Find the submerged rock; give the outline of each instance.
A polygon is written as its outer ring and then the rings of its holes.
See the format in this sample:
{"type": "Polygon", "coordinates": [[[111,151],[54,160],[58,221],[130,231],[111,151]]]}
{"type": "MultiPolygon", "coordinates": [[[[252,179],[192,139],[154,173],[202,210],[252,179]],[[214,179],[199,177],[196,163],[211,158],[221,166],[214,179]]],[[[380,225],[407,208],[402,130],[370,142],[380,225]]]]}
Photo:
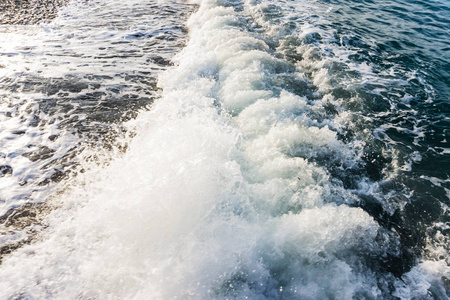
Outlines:
{"type": "Polygon", "coordinates": [[[2,177],[6,175],[12,174],[13,172],[13,170],[11,166],[7,165],[0,165],[0,177],[2,177]]]}

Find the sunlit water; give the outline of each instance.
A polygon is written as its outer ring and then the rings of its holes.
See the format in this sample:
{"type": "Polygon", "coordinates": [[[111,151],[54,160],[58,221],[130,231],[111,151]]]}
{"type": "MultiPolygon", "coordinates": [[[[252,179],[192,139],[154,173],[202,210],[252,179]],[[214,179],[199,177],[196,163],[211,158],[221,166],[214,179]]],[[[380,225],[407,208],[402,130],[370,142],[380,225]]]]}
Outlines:
{"type": "Polygon", "coordinates": [[[106,0],[71,3],[51,23],[31,26],[0,26],[1,119],[0,126],[0,199],[2,203],[0,298],[9,299],[448,299],[450,294],[449,223],[449,41],[450,8],[446,1],[266,1],[126,1],[106,0]]]}

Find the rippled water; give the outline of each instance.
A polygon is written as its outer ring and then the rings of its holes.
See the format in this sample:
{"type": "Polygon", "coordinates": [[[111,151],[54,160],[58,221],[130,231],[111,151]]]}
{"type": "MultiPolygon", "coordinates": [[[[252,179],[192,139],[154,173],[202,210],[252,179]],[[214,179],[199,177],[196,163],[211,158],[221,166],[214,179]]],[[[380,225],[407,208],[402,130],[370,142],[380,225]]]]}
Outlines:
{"type": "Polygon", "coordinates": [[[449,48],[450,7],[446,1],[254,1],[131,1],[101,0],[72,2],[50,23],[37,26],[0,26],[0,65],[2,102],[0,106],[0,197],[2,204],[0,295],[7,299],[446,299],[450,298],[449,214],[449,48]]]}
{"type": "Polygon", "coordinates": [[[29,197],[41,200],[43,196],[31,196],[39,190],[47,190],[52,181],[58,181],[69,173],[79,158],[76,157],[84,147],[110,147],[112,137],[118,134],[118,124],[136,116],[140,109],[148,107],[157,96],[156,75],[170,64],[170,59],[184,44],[185,29],[182,20],[187,14],[179,8],[184,4],[129,3],[118,6],[118,2],[75,2],[62,10],[59,18],[47,25],[35,26],[1,26],[0,33],[3,43],[0,49],[1,61],[1,92],[2,96],[0,132],[2,165],[6,171],[15,175],[2,178],[0,199],[4,202],[2,214],[11,207],[30,201],[29,197]],[[126,10],[129,14],[124,16],[126,10]]]}

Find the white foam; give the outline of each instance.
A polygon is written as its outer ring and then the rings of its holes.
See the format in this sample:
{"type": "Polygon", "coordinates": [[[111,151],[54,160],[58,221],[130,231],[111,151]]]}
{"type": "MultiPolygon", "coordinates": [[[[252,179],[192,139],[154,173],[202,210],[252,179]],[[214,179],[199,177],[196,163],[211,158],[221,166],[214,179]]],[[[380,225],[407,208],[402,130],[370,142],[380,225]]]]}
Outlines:
{"type": "Polygon", "coordinates": [[[448,295],[444,287],[440,282],[441,278],[449,278],[450,274],[448,264],[444,261],[424,261],[416,266],[409,272],[402,277],[404,281],[396,283],[396,291],[393,295],[403,300],[417,298],[426,298],[430,297],[430,290],[432,290],[434,294],[441,299],[448,299],[448,295]]]}

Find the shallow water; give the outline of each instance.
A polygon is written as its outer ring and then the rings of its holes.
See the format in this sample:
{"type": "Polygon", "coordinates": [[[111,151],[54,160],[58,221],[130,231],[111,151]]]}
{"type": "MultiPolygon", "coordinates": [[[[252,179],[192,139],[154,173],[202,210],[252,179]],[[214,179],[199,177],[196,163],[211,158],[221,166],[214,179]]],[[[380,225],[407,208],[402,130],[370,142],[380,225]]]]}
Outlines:
{"type": "Polygon", "coordinates": [[[1,54],[2,91],[0,143],[3,175],[0,179],[2,207],[2,264],[0,268],[0,295],[7,299],[305,299],[444,299],[450,298],[449,234],[448,53],[449,6],[443,1],[405,3],[401,1],[237,1],[149,2],[104,0],[71,3],[50,23],[38,26],[0,26],[1,54]]]}
{"type": "Polygon", "coordinates": [[[86,147],[111,147],[113,137],[121,132],[119,124],[136,116],[139,110],[149,106],[157,96],[156,75],[170,64],[170,59],[184,44],[185,29],[182,22],[187,13],[179,8],[187,6],[179,3],[169,5],[153,3],[139,4],[131,2],[118,7],[118,1],[92,1],[88,2],[74,2],[62,10],[59,17],[51,23],[38,26],[0,26],[0,36],[6,42],[1,45],[1,91],[3,100],[1,104],[1,147],[0,156],[5,161],[1,164],[14,175],[2,177],[0,197],[4,203],[1,214],[10,208],[31,201],[36,197],[39,202],[44,196],[31,196],[42,190],[48,193],[48,187],[70,174],[76,162],[80,159],[79,152],[86,147]]]}

